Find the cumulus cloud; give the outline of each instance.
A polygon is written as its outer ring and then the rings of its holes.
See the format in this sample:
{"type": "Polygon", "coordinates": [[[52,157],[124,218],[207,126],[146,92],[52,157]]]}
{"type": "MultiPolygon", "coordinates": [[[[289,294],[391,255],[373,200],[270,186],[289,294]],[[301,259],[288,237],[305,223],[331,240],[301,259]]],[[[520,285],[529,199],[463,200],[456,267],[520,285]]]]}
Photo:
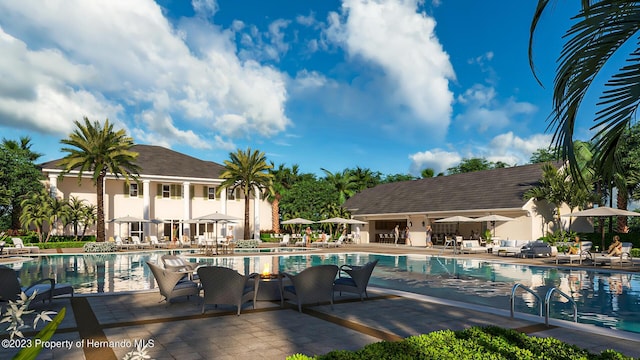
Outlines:
{"type": "Polygon", "coordinates": [[[482,133],[490,129],[497,130],[503,129],[515,121],[519,120],[520,116],[533,114],[537,111],[537,107],[531,103],[525,102],[520,102],[512,98],[502,101],[497,99],[497,94],[494,87],[487,86],[480,84],[475,84],[472,88],[468,89],[457,98],[458,103],[464,106],[463,112],[457,115],[454,120],[463,125],[463,128],[468,129],[472,128],[482,133]]]}
{"type": "Polygon", "coordinates": [[[343,0],[341,14],[333,12],[329,14],[327,27],[324,34],[327,40],[342,46],[352,59],[366,62],[379,67],[383,70],[389,85],[389,94],[396,104],[409,108],[415,117],[425,124],[444,128],[448,126],[452,110],[453,95],[449,88],[449,81],[455,79],[455,74],[448,55],[444,50],[435,33],[436,22],[433,18],[418,12],[419,0],[343,0]]]}
{"type": "MultiPolygon", "coordinates": [[[[91,119],[101,120],[107,118],[127,124],[139,139],[165,144],[186,143],[205,149],[212,139],[204,140],[201,134],[210,133],[227,147],[232,141],[228,137],[270,136],[284,130],[291,123],[285,114],[287,91],[285,86],[286,76],[273,68],[239,57],[233,38],[233,30],[223,29],[207,20],[218,10],[215,0],[194,0],[192,4],[197,15],[193,18],[183,18],[174,26],[167,20],[158,4],[151,0],[94,2],[80,1],[50,1],[25,0],[20,2],[0,2],[0,79],[0,125],[19,124],[23,127],[65,136],[73,126],[72,122],[86,115],[91,119]]],[[[274,24],[270,33],[278,52],[285,51],[280,31],[284,25],[274,24]]]]}
{"type": "Polygon", "coordinates": [[[462,158],[460,154],[456,152],[450,152],[440,149],[434,149],[409,155],[409,159],[411,160],[410,173],[415,175],[420,173],[423,169],[430,168],[434,169],[434,173],[437,174],[442,172],[444,173],[448,168],[456,166],[461,162],[462,158]]]}
{"type": "Polygon", "coordinates": [[[436,174],[440,172],[446,172],[448,168],[456,166],[465,158],[484,158],[491,162],[503,162],[511,166],[518,165],[522,165],[528,163],[532,155],[536,150],[548,147],[552,136],[547,134],[534,134],[526,138],[518,137],[512,131],[495,136],[487,145],[471,145],[465,149],[463,154],[458,151],[447,151],[440,149],[434,149],[409,155],[409,159],[411,160],[410,173],[414,175],[419,175],[422,170],[426,168],[430,168],[434,169],[436,174]]]}

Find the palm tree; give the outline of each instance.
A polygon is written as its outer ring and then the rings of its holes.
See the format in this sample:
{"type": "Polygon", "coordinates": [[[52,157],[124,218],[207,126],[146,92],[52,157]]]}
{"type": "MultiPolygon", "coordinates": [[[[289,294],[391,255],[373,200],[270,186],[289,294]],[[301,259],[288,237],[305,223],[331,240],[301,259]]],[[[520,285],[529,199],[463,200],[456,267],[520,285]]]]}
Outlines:
{"type": "Polygon", "coordinates": [[[537,201],[546,201],[555,206],[554,222],[557,224],[559,229],[563,232],[560,215],[561,205],[566,202],[569,191],[569,184],[566,174],[558,170],[558,168],[550,163],[544,163],[542,166],[543,175],[539,185],[530,189],[524,193],[524,198],[529,199],[533,198],[537,201]]]}
{"type": "MultiPolygon", "coordinates": [[[[566,41],[561,52],[554,82],[553,108],[550,117],[550,127],[555,129],[553,140],[554,144],[569,161],[572,169],[577,169],[573,141],[574,129],[580,107],[593,82],[604,69],[611,58],[617,56],[621,49],[631,45],[635,50],[628,57],[628,63],[607,79],[606,88],[601,94],[598,105],[602,108],[597,112],[592,129],[597,129],[595,136],[595,168],[607,179],[612,179],[613,175],[620,166],[616,158],[616,149],[620,143],[624,131],[635,116],[640,100],[640,83],[639,79],[640,63],[640,52],[637,48],[637,35],[640,30],[640,4],[636,2],[616,0],[580,1],[580,11],[574,17],[575,22],[565,35],[566,41]]],[[[531,69],[538,80],[534,65],[533,54],[533,39],[540,20],[550,2],[549,0],[539,0],[530,27],[529,50],[529,60],[531,69]]]]}
{"type": "Polygon", "coordinates": [[[87,228],[95,224],[97,219],[97,207],[93,204],[84,204],[82,208],[82,214],[79,220],[83,227],[81,236],[84,238],[87,228]]]}
{"type": "Polygon", "coordinates": [[[219,193],[222,189],[229,189],[234,192],[238,187],[243,191],[245,208],[244,215],[244,239],[250,239],[249,218],[249,202],[251,194],[255,195],[255,201],[259,201],[259,195],[267,191],[271,185],[273,176],[269,171],[272,167],[268,164],[264,153],[247,148],[246,152],[239,149],[234,153],[230,153],[230,160],[224,160],[225,170],[220,176],[224,180],[218,190],[219,193]],[[259,192],[256,194],[256,188],[259,192]]]}
{"type": "Polygon", "coordinates": [[[74,196],[71,196],[68,201],[68,219],[70,223],[73,227],[73,234],[76,241],[78,237],[78,228],[83,219],[85,215],[85,210],[86,206],[84,200],[74,196]]]}
{"type": "Polygon", "coordinates": [[[340,172],[333,173],[326,169],[321,168],[324,172],[326,176],[325,180],[332,184],[336,191],[339,197],[339,205],[343,204],[346,200],[354,194],[356,189],[357,184],[354,182],[354,178],[347,169],[340,172]]]}
{"type": "Polygon", "coordinates": [[[78,121],[74,121],[76,128],[70,135],[68,139],[62,139],[61,143],[70,146],[60,149],[69,154],[60,161],[59,165],[64,167],[61,176],[72,171],[78,171],[78,178],[80,182],[84,172],[92,172],[92,183],[96,186],[97,204],[97,222],[96,241],[101,242],[105,241],[104,208],[104,181],[107,174],[113,174],[117,179],[121,174],[128,184],[130,177],[136,181],[140,168],[135,162],[138,154],[131,150],[133,139],[126,135],[125,129],[114,131],[113,126],[107,119],[102,126],[98,121],[91,122],[88,118],[84,116],[84,124],[78,121]]]}
{"type": "Polygon", "coordinates": [[[269,193],[269,200],[272,204],[272,228],[276,233],[280,233],[280,216],[279,203],[285,191],[289,190],[294,183],[298,180],[299,174],[299,165],[295,164],[290,168],[285,167],[284,164],[280,164],[276,170],[275,165],[271,161],[271,168],[268,172],[273,175],[273,179],[271,189],[269,193]]]}
{"type": "Polygon", "coordinates": [[[36,152],[31,151],[32,144],[30,136],[24,136],[20,137],[20,141],[11,140],[4,138],[2,140],[2,146],[7,149],[15,153],[20,153],[24,154],[26,158],[30,161],[34,161],[43,155],[36,152]]]}
{"type": "Polygon", "coordinates": [[[35,227],[36,233],[38,234],[39,242],[45,242],[49,239],[50,231],[46,239],[43,239],[44,229],[46,225],[53,226],[50,222],[52,215],[51,207],[49,205],[53,198],[44,190],[29,194],[25,199],[21,201],[21,206],[23,210],[20,215],[20,221],[23,228],[27,229],[31,226],[35,227]]]}

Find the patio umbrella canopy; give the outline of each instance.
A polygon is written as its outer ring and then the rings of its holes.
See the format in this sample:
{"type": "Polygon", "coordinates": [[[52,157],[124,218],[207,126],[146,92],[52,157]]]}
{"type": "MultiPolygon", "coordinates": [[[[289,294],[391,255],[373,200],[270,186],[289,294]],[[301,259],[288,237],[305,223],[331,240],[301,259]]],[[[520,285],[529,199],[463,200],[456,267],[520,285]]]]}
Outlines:
{"type": "Polygon", "coordinates": [[[191,219],[201,222],[209,222],[214,223],[214,232],[216,235],[215,241],[216,247],[216,255],[218,252],[218,241],[217,224],[220,222],[233,222],[243,220],[237,217],[225,214],[217,213],[218,212],[210,214],[191,219]]]}
{"type": "Polygon", "coordinates": [[[116,218],[108,220],[107,222],[114,223],[118,224],[119,229],[118,230],[118,234],[121,235],[121,224],[124,223],[130,224],[131,223],[138,223],[140,224],[145,223],[149,223],[152,221],[145,219],[130,216],[126,216],[124,217],[116,218]]]}
{"type": "MultiPolygon", "coordinates": [[[[319,221],[318,222],[318,223],[329,224],[352,224],[350,221],[353,219],[347,219],[338,217],[334,217],[332,218],[327,219],[319,221]]],[[[332,236],[332,227],[330,227],[330,236],[332,236]]]]}
{"type": "Polygon", "coordinates": [[[281,222],[281,224],[289,225],[308,224],[312,224],[315,222],[314,221],[302,218],[296,218],[287,220],[281,222]]]}
{"type": "Polygon", "coordinates": [[[471,218],[463,216],[454,216],[450,217],[437,220],[434,222],[443,223],[457,223],[457,232],[459,232],[459,223],[462,222],[476,222],[476,219],[471,218]]]}
{"type": "MultiPolygon", "coordinates": [[[[640,216],[640,213],[614,208],[603,206],[593,208],[581,211],[579,211],[563,215],[560,216],[564,217],[601,217],[624,216],[640,216]]],[[[605,248],[604,239],[604,231],[603,229],[601,241],[601,245],[603,249],[605,248]]]]}
{"type": "Polygon", "coordinates": [[[479,222],[490,221],[493,231],[493,236],[495,236],[496,235],[495,230],[495,222],[498,221],[502,221],[506,222],[507,221],[511,221],[515,220],[515,219],[508,217],[505,216],[492,214],[493,215],[489,215],[474,219],[475,221],[479,222]]]}

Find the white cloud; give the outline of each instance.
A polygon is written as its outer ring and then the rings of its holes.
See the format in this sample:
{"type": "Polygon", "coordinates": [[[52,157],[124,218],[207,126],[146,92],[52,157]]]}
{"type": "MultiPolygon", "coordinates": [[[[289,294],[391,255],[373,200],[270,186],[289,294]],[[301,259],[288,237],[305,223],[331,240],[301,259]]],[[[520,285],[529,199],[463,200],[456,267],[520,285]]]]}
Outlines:
{"type": "Polygon", "coordinates": [[[462,124],[464,129],[468,129],[472,128],[482,133],[490,129],[498,130],[503,129],[515,121],[518,121],[520,116],[533,114],[537,111],[537,107],[531,103],[523,102],[519,102],[512,98],[502,101],[498,100],[495,88],[479,84],[475,84],[472,88],[466,90],[464,94],[459,95],[457,99],[458,103],[465,106],[462,112],[455,117],[455,121],[462,124]]]}
{"type": "Polygon", "coordinates": [[[390,85],[389,94],[398,105],[408,107],[413,113],[415,117],[426,124],[443,128],[448,126],[452,110],[453,95],[448,87],[449,83],[455,76],[448,54],[444,50],[435,34],[435,20],[423,13],[418,13],[418,0],[344,0],[342,14],[330,13],[327,20],[329,24],[324,33],[326,39],[343,47],[352,58],[368,62],[382,68],[390,85]]]}
{"type": "Polygon", "coordinates": [[[410,173],[416,175],[420,173],[423,169],[430,168],[434,169],[434,173],[437,174],[442,172],[445,173],[448,168],[458,165],[462,159],[459,153],[445,151],[441,149],[433,149],[422,152],[420,152],[410,155],[409,158],[411,160],[410,173]]]}
{"type": "MultiPolygon", "coordinates": [[[[99,121],[105,118],[124,123],[137,119],[140,123],[130,126],[138,138],[164,144],[188,143],[195,147],[217,146],[202,138],[202,134],[213,134],[213,138],[223,142],[220,146],[229,146],[232,142],[222,139],[221,135],[244,137],[273,135],[284,130],[291,123],[284,113],[287,94],[285,86],[286,76],[273,68],[239,58],[233,39],[234,33],[207,21],[217,10],[217,2],[212,0],[194,0],[193,5],[199,16],[181,19],[174,28],[165,17],[157,3],[150,0],[127,1],[119,0],[98,3],[83,1],[26,1],[0,3],[0,76],[0,126],[19,123],[23,127],[65,136],[73,126],[72,122],[85,116],[99,121]],[[234,116],[241,116],[241,127],[237,121],[222,121],[234,116]],[[215,128],[222,122],[227,128],[215,128]]],[[[275,24],[270,32],[278,52],[286,51],[279,31],[285,25],[275,24]]]]}
{"type": "Polygon", "coordinates": [[[426,168],[433,168],[436,174],[440,172],[446,172],[446,169],[456,166],[465,158],[484,158],[491,162],[496,162],[500,161],[512,166],[515,165],[523,165],[529,162],[532,154],[539,149],[548,147],[552,136],[545,134],[534,134],[527,138],[522,138],[514,135],[511,131],[494,137],[487,145],[472,145],[464,149],[464,155],[459,152],[462,150],[454,151],[447,151],[440,149],[433,149],[409,155],[411,162],[409,172],[414,175],[419,175],[422,170],[426,168]]]}

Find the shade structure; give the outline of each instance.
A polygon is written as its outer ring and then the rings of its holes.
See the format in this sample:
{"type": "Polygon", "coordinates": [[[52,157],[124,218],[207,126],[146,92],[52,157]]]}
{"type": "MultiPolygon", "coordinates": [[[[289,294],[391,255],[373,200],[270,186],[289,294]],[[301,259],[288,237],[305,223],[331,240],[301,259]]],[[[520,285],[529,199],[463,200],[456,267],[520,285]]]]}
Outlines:
{"type": "Polygon", "coordinates": [[[138,223],[140,224],[145,223],[149,223],[152,221],[145,219],[130,216],[126,215],[128,216],[116,218],[108,220],[107,222],[114,223],[118,224],[119,229],[118,230],[118,235],[121,235],[121,224],[124,223],[130,224],[131,223],[138,223]]]}
{"type": "Polygon", "coordinates": [[[463,216],[453,216],[451,217],[435,220],[435,222],[443,223],[447,223],[447,222],[451,223],[470,222],[474,222],[478,221],[476,219],[463,216]]]}
{"type": "Polygon", "coordinates": [[[437,220],[434,222],[443,223],[456,223],[457,227],[456,232],[459,233],[459,223],[464,222],[476,222],[476,219],[463,216],[454,216],[450,217],[437,220]]]}
{"type": "Polygon", "coordinates": [[[495,222],[498,221],[503,221],[503,222],[516,220],[512,218],[500,215],[492,214],[493,215],[489,215],[478,218],[473,219],[478,222],[490,221],[492,226],[493,234],[494,237],[496,235],[495,230],[495,222]]]}
{"type": "Polygon", "coordinates": [[[217,213],[214,213],[190,219],[200,222],[204,223],[208,222],[210,223],[214,223],[214,233],[216,234],[215,243],[216,254],[218,254],[218,241],[217,224],[220,222],[224,223],[227,222],[233,222],[242,220],[243,219],[233,216],[229,215],[215,212],[217,213]]]}
{"type": "Polygon", "coordinates": [[[367,222],[358,220],[356,219],[347,219],[348,222],[346,223],[350,224],[359,225],[363,225],[367,224],[367,222]]]}
{"type": "Polygon", "coordinates": [[[314,223],[314,221],[302,218],[296,218],[287,220],[281,222],[281,224],[288,225],[310,224],[312,224],[314,223]]]}
{"type": "Polygon", "coordinates": [[[598,217],[621,216],[640,216],[640,213],[614,208],[603,206],[594,208],[562,215],[562,217],[598,217]]]}
{"type": "MultiPolygon", "coordinates": [[[[562,215],[562,217],[599,217],[622,216],[640,216],[640,213],[633,212],[621,209],[614,208],[603,206],[598,207],[585,210],[562,215]]],[[[604,239],[604,230],[602,230],[601,245],[603,249],[605,248],[604,239]]]]}
{"type": "Polygon", "coordinates": [[[332,218],[327,219],[323,220],[317,222],[320,223],[330,223],[345,224],[349,224],[350,219],[347,219],[338,217],[334,217],[332,218]]]}

